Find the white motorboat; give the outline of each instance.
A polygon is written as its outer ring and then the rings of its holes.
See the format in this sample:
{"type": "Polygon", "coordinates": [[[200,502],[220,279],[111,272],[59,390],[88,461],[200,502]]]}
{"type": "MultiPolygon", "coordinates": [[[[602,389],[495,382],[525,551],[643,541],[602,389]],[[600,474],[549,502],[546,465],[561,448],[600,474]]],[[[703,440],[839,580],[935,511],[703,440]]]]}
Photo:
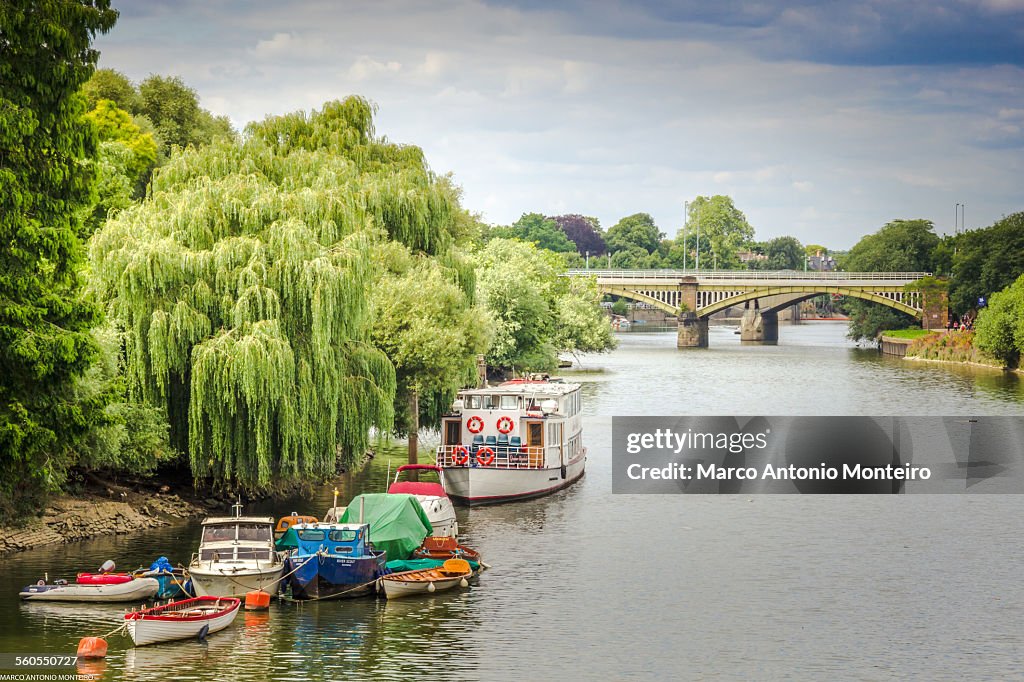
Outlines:
{"type": "Polygon", "coordinates": [[[450,414],[444,416],[442,422],[442,442],[437,451],[436,462],[443,469],[446,490],[453,499],[471,505],[498,503],[547,495],[570,485],[585,475],[586,449],[582,443],[581,396],[579,384],[569,383],[543,375],[533,375],[494,386],[460,391],[450,414]]]}
{"type": "Polygon", "coordinates": [[[107,582],[92,581],[71,583],[61,580],[49,585],[43,581],[23,588],[19,594],[22,599],[28,601],[66,601],[89,602],[124,602],[141,601],[155,597],[160,586],[158,579],[149,577],[143,578],[133,578],[127,575],[127,579],[107,582]]]}
{"type": "Polygon", "coordinates": [[[432,465],[409,464],[398,467],[394,480],[388,488],[388,494],[409,494],[414,496],[424,510],[432,526],[432,536],[441,537],[458,537],[458,524],[454,507],[445,487],[444,471],[438,466],[432,465]],[[439,482],[402,481],[398,480],[402,473],[431,471],[437,474],[439,482]]]}
{"type": "Polygon", "coordinates": [[[193,557],[188,569],[196,596],[218,596],[223,597],[244,596],[247,592],[260,590],[273,594],[277,592],[284,570],[283,560],[274,547],[274,520],[269,517],[242,517],[240,504],[235,504],[235,516],[207,518],[202,524],[202,536],[198,552],[193,557]]]}
{"type": "Polygon", "coordinates": [[[241,599],[204,596],[174,602],[124,614],[124,618],[129,635],[137,646],[197,637],[204,629],[207,635],[224,629],[232,623],[237,615],[241,603],[241,599]]]}

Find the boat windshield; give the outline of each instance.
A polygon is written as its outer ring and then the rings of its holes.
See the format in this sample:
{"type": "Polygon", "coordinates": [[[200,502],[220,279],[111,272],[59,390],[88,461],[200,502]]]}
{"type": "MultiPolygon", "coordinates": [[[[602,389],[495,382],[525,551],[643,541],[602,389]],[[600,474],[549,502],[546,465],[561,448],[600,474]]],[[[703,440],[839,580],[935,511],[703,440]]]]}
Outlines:
{"type": "Polygon", "coordinates": [[[230,524],[228,525],[209,525],[204,527],[202,539],[202,543],[215,542],[231,541],[236,539],[236,524],[230,524]]]}
{"type": "Polygon", "coordinates": [[[329,536],[331,541],[338,542],[350,542],[356,540],[359,535],[358,531],[347,529],[341,530],[332,530],[329,536]]]}
{"type": "Polygon", "coordinates": [[[244,523],[238,524],[238,539],[244,541],[261,541],[270,542],[273,538],[273,530],[270,524],[244,523]]]}
{"type": "Polygon", "coordinates": [[[326,535],[325,531],[321,529],[302,529],[297,531],[300,540],[304,541],[317,542],[323,541],[325,539],[326,535]]]}

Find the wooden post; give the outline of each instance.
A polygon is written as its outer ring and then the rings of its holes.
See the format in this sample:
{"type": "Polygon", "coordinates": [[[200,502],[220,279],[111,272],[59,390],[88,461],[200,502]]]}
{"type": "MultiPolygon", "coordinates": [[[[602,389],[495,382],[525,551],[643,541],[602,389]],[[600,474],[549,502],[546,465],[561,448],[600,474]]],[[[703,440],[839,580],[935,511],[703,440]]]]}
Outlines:
{"type": "MultiPolygon", "coordinates": [[[[410,389],[409,402],[410,420],[408,438],[408,464],[418,464],[418,431],[419,427],[418,404],[418,390],[414,387],[410,389]]],[[[418,480],[417,472],[411,470],[409,480],[413,481],[418,480]]]]}

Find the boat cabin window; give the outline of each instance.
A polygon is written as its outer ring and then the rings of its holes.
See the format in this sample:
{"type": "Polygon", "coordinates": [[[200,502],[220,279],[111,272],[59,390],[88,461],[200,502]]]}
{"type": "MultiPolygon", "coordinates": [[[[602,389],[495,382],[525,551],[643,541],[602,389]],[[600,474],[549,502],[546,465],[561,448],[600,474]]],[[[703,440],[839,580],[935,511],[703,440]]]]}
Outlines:
{"type": "Polygon", "coordinates": [[[481,396],[477,395],[469,395],[466,400],[466,406],[470,409],[481,409],[481,396]]]}
{"type": "Polygon", "coordinates": [[[271,541],[273,537],[273,532],[271,526],[267,524],[260,524],[242,523],[238,525],[238,539],[245,541],[271,541]]]}
{"type": "Polygon", "coordinates": [[[528,422],[527,439],[527,446],[543,446],[543,424],[539,422],[528,422]]]}
{"type": "Polygon", "coordinates": [[[310,541],[319,542],[324,540],[326,536],[325,531],[320,529],[302,529],[297,531],[300,540],[305,541],[310,541]]]}
{"type": "Polygon", "coordinates": [[[512,395],[504,395],[500,397],[500,409],[507,410],[511,410],[518,409],[519,403],[518,396],[512,395]]]}
{"type": "Polygon", "coordinates": [[[500,396],[491,394],[481,396],[481,409],[498,409],[500,396]]]}
{"type": "Polygon", "coordinates": [[[236,527],[234,523],[230,525],[217,525],[204,527],[202,539],[202,543],[215,542],[231,541],[236,539],[236,527]]]}
{"type": "Polygon", "coordinates": [[[341,530],[334,530],[330,531],[329,538],[331,541],[338,542],[350,542],[358,539],[359,535],[358,531],[349,529],[343,529],[341,530]]]}
{"type": "Polygon", "coordinates": [[[247,547],[238,547],[235,558],[238,560],[269,560],[271,557],[270,552],[267,548],[247,547]]]}
{"type": "Polygon", "coordinates": [[[341,545],[337,545],[332,548],[333,553],[338,554],[351,554],[353,551],[353,547],[341,545]]]}

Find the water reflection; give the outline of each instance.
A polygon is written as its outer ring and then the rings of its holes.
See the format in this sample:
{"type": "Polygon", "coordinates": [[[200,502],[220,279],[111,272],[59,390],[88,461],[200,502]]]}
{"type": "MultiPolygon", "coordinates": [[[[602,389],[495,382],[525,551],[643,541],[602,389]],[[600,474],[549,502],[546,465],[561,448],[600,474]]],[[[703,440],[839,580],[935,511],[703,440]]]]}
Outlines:
{"type": "MultiPolygon", "coordinates": [[[[848,497],[611,495],[610,415],[909,414],[1021,414],[1024,397],[1018,376],[885,359],[848,343],[842,325],[783,326],[778,347],[742,346],[729,328],[712,328],[708,350],[678,351],[672,334],[623,334],[619,351],[582,357],[585,370],[566,372],[584,384],[584,434],[589,451],[588,473],[579,483],[551,497],[504,506],[457,510],[465,538],[493,566],[469,587],[397,602],[371,598],[303,604],[274,600],[268,612],[242,612],[230,627],[203,642],[191,641],[134,648],[126,637],[111,637],[109,659],[95,665],[110,679],[240,680],[465,678],[470,679],[589,679],[659,677],[785,678],[795,670],[821,678],[841,665],[846,677],[964,677],[981,673],[994,678],[1019,677],[1018,634],[1024,631],[1024,610],[1005,607],[1024,599],[1019,579],[1021,496],[986,496],[982,502],[956,496],[848,497]],[[726,648],[741,641],[743,656],[726,648]]],[[[18,604],[17,589],[42,577],[93,570],[110,557],[127,570],[166,554],[174,563],[185,562],[198,543],[199,526],[194,522],[148,532],[38,549],[0,560],[8,587],[0,592],[0,652],[73,652],[80,637],[113,630],[123,606],[18,604]]],[[[382,491],[387,475],[406,459],[402,443],[382,444],[368,469],[338,480],[340,505],[359,492],[382,491]]],[[[332,485],[287,500],[246,505],[246,513],[276,514],[293,510],[321,516],[332,503],[332,485]]]]}

